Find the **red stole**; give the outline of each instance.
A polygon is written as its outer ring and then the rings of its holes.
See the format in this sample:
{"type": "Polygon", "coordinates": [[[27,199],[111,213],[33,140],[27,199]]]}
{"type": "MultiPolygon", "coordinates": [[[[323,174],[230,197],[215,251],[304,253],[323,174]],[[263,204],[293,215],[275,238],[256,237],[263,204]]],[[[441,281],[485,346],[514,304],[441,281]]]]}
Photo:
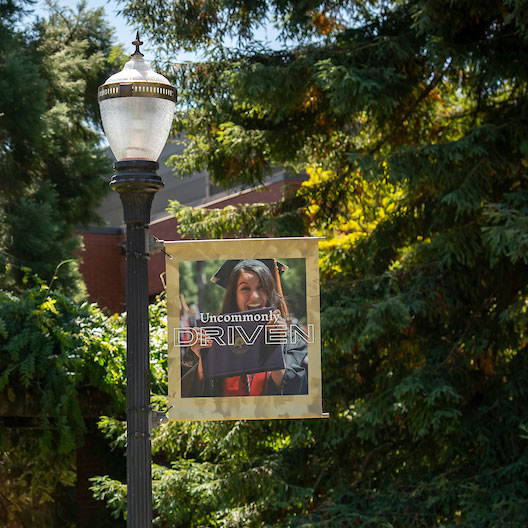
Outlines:
{"type": "Polygon", "coordinates": [[[225,378],[223,396],[247,396],[249,395],[254,396],[265,395],[267,391],[268,372],[261,372],[259,373],[225,378]],[[250,390],[248,394],[248,378],[249,380],[249,386],[250,390]]]}

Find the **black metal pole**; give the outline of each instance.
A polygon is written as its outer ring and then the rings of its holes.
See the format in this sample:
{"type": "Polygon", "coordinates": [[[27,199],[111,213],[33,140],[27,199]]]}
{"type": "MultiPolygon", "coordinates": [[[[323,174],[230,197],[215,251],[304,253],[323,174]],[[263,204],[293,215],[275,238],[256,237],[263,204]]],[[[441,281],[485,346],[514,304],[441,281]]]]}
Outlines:
{"type": "Polygon", "coordinates": [[[113,190],[119,193],[123,205],[124,221],[127,227],[126,236],[126,261],[127,355],[127,524],[128,528],[148,528],[152,526],[151,442],[152,416],[150,402],[149,335],[148,302],[148,233],[152,200],[156,192],[163,187],[162,179],[155,173],[159,166],[157,162],[141,160],[115,162],[116,173],[110,184],[113,190]]]}

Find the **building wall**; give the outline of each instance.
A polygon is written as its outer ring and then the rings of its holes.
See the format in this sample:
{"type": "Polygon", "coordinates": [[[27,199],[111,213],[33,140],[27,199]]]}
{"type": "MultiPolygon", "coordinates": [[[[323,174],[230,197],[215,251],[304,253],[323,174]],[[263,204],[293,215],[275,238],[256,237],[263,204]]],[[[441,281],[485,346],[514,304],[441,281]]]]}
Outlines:
{"type": "Polygon", "coordinates": [[[80,258],[80,271],[83,276],[88,292],[88,301],[97,303],[101,306],[106,308],[112,313],[122,313],[125,309],[126,283],[125,278],[126,265],[124,249],[125,237],[122,228],[94,228],[87,232],[80,233],[83,239],[83,248],[79,254],[80,258]]]}
{"type": "MultiPolygon", "coordinates": [[[[107,308],[111,313],[122,312],[126,309],[126,262],[124,249],[125,239],[124,230],[120,228],[96,228],[81,234],[84,241],[84,248],[80,255],[81,259],[80,270],[83,275],[89,294],[89,300],[107,308]]],[[[269,184],[261,188],[248,190],[201,205],[205,208],[222,208],[229,205],[233,205],[276,202],[299,187],[301,181],[288,181],[281,180],[269,184]]],[[[151,254],[149,261],[149,294],[151,298],[164,290],[165,257],[163,253],[151,254]]],[[[177,231],[177,220],[172,216],[168,215],[153,221],[150,225],[150,233],[159,239],[173,241],[181,238],[177,231]]]]}

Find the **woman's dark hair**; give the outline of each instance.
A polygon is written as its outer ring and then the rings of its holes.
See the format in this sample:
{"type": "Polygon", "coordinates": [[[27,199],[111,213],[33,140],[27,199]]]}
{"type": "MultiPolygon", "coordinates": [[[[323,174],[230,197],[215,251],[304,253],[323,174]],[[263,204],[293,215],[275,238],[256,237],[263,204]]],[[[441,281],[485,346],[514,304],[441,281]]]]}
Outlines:
{"type": "Polygon", "coordinates": [[[260,265],[256,264],[246,264],[239,266],[235,266],[231,274],[227,285],[221,310],[221,314],[237,312],[239,311],[237,303],[237,288],[239,276],[242,271],[251,272],[257,275],[263,288],[265,294],[267,298],[267,304],[274,308],[278,308],[285,319],[288,315],[288,309],[284,299],[279,293],[274,279],[269,270],[264,264],[260,265]]]}

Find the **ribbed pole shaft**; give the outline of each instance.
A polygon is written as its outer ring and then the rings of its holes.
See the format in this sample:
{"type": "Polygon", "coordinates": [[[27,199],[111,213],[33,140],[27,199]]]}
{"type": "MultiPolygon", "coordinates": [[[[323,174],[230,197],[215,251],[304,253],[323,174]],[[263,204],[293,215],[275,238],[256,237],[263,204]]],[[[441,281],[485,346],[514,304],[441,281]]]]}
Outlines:
{"type": "Polygon", "coordinates": [[[127,428],[128,435],[127,452],[127,472],[128,496],[127,500],[128,526],[134,528],[152,527],[152,487],[151,483],[150,398],[148,301],[148,263],[145,249],[148,226],[141,224],[127,224],[127,285],[126,289],[127,317],[127,428]]]}
{"type": "Polygon", "coordinates": [[[148,305],[148,233],[151,206],[154,195],[163,185],[161,179],[156,174],[158,163],[142,160],[128,160],[116,163],[115,167],[117,172],[111,182],[111,187],[119,193],[123,205],[124,221],[127,227],[126,236],[126,253],[127,265],[126,280],[127,330],[127,528],[152,528],[151,436],[152,420],[150,405],[149,328],[148,305]]]}

